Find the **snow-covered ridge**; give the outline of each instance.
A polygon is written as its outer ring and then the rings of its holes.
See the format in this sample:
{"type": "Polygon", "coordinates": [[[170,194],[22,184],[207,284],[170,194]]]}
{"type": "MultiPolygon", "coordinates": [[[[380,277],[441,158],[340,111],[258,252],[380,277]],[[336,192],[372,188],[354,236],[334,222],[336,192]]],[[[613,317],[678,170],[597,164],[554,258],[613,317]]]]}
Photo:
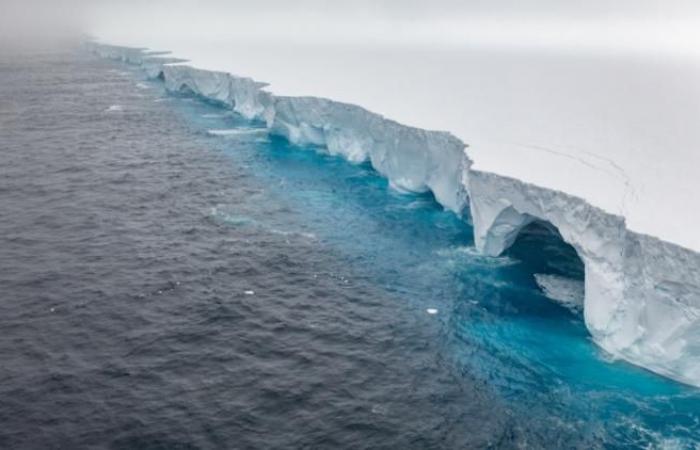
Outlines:
{"type": "Polygon", "coordinates": [[[473,222],[477,249],[487,255],[498,256],[514,242],[519,232],[533,220],[544,220],[557,227],[564,240],[575,248],[585,265],[584,318],[594,340],[608,352],[658,373],[700,387],[700,254],[676,245],[628,230],[624,218],[595,207],[580,198],[492,173],[474,170],[464,143],[449,133],[405,126],[357,106],[322,98],[277,96],[265,90],[266,84],[227,73],[197,69],[183,64],[179,60],[141,49],[90,43],[90,48],[101,56],[141,66],[149,77],[162,78],[167,89],[174,92],[188,91],[229,108],[248,118],[266,121],[269,132],[286,138],[294,143],[320,146],[353,162],[369,161],[397,189],[414,192],[431,191],[439,203],[458,214],[469,213],[473,222]]]}

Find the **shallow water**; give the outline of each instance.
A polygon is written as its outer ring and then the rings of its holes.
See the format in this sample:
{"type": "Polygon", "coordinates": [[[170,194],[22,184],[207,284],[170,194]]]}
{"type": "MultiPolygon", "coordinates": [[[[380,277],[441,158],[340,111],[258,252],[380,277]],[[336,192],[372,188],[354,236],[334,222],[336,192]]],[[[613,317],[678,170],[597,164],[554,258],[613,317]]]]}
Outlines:
{"type": "Polygon", "coordinates": [[[0,62],[0,133],[2,168],[0,183],[0,359],[0,446],[7,448],[100,447],[123,448],[344,448],[691,447],[700,437],[700,396],[697,391],[607,357],[590,341],[579,313],[543,296],[533,274],[553,274],[581,280],[583,276],[576,254],[545,228],[532,227],[503,258],[486,258],[474,252],[470,225],[439,207],[431,197],[396,194],[368,165],[353,165],[313,148],[297,148],[260,130],[260,126],[197,99],[165,94],[160,83],[148,81],[135,69],[70,50],[5,57],[0,62]]]}

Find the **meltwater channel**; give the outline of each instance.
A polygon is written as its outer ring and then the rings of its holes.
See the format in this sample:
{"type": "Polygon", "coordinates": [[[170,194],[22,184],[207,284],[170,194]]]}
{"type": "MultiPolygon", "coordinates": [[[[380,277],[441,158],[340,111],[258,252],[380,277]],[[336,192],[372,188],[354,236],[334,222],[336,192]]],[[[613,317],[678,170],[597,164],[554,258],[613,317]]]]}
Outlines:
{"type": "MultiPolygon", "coordinates": [[[[574,252],[546,227],[533,225],[503,258],[487,258],[475,253],[469,223],[442,209],[430,196],[398,194],[367,165],[354,165],[316,149],[296,147],[220,107],[190,96],[167,94],[159,81],[149,81],[136,69],[70,48],[3,57],[0,61],[0,139],[3,177],[0,181],[0,358],[0,447],[11,448],[691,448],[700,442],[700,392],[604,355],[590,340],[577,308],[547,298],[535,280],[583,280],[582,267],[574,252]]],[[[576,297],[579,283],[564,283],[564,296],[576,297]]]]}

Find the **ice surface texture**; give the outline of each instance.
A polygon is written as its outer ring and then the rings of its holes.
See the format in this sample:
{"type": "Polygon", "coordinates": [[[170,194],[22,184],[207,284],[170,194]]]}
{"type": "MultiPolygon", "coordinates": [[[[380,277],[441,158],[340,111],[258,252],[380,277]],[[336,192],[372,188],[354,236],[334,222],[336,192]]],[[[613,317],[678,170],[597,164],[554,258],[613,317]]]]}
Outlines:
{"type": "Polygon", "coordinates": [[[149,77],[162,78],[168,91],[189,92],[232,109],[247,118],[266,122],[270,134],[281,136],[296,144],[317,146],[356,163],[367,161],[398,190],[413,192],[431,191],[440,204],[456,213],[471,217],[477,249],[487,255],[498,256],[513,243],[522,229],[534,220],[543,220],[556,227],[564,240],[575,248],[585,267],[585,295],[583,307],[585,322],[595,342],[613,355],[679,381],[700,386],[700,254],[668,242],[628,230],[624,218],[604,211],[577,197],[492,173],[474,170],[465,144],[448,132],[426,130],[405,126],[357,106],[322,98],[275,96],[264,90],[266,84],[227,73],[197,69],[172,58],[140,49],[90,43],[91,48],[101,56],[141,66],[149,77]]]}

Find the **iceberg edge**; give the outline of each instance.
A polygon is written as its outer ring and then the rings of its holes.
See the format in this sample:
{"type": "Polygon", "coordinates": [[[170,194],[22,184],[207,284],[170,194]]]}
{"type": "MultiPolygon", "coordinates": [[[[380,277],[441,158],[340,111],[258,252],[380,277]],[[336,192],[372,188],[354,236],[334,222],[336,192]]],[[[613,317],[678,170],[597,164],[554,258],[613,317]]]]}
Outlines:
{"type": "Polygon", "coordinates": [[[161,78],[169,92],[189,92],[233,110],[248,119],[264,121],[270,134],[280,136],[297,145],[316,145],[356,163],[367,161],[397,189],[412,192],[431,192],[443,207],[471,219],[474,229],[475,247],[488,256],[499,256],[514,242],[522,229],[535,220],[545,221],[557,228],[564,240],[575,248],[585,267],[584,319],[594,341],[608,353],[651,371],[690,385],[700,386],[700,254],[692,250],[628,229],[624,217],[607,212],[580,198],[493,173],[473,169],[466,144],[448,132],[426,130],[403,125],[358,106],[317,97],[291,97],[274,95],[264,89],[268,84],[227,73],[200,69],[182,64],[186,61],[138,48],[123,47],[90,42],[88,48],[102,57],[140,66],[149,78],[161,78]]]}

